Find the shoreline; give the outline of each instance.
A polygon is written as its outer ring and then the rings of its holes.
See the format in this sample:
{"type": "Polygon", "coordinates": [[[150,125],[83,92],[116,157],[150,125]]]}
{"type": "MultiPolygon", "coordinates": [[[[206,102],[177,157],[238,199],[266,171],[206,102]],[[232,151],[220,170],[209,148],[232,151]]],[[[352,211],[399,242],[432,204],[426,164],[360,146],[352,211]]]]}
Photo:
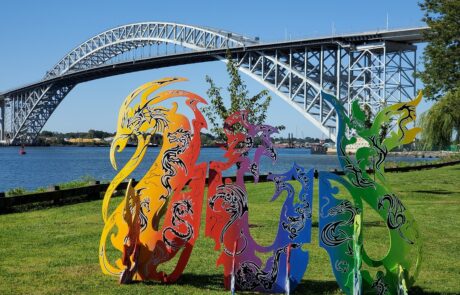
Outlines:
{"type": "MultiPolygon", "coordinates": [[[[109,181],[103,181],[97,180],[91,177],[86,180],[84,176],[80,178],[67,182],[52,185],[45,187],[40,187],[36,189],[30,190],[19,187],[4,191],[0,191],[0,198],[45,193],[62,190],[76,189],[93,185],[99,186],[100,185],[108,185],[109,181]]],[[[431,163],[423,162],[415,162],[418,163],[422,163],[424,164],[393,166],[391,161],[386,167],[385,165],[385,173],[398,173],[434,169],[450,166],[459,165],[460,163],[460,159],[454,159],[452,160],[443,162],[443,161],[431,163]]],[[[329,171],[319,171],[315,169],[315,178],[317,178],[317,172],[328,172],[343,176],[345,175],[344,171],[335,169],[329,169],[329,171]]],[[[270,182],[267,178],[268,174],[259,175],[259,182],[270,182]]],[[[252,180],[254,176],[244,175],[245,182],[252,180]]],[[[374,174],[373,169],[366,169],[367,173],[374,174]]],[[[224,176],[226,177],[235,180],[236,175],[224,176]]]]}
{"type": "MultiPolygon", "coordinates": [[[[432,151],[416,150],[414,151],[393,151],[388,153],[388,156],[395,157],[403,157],[426,158],[441,158],[445,156],[459,155],[460,157],[460,152],[440,150],[441,151],[432,151]]],[[[108,144],[106,145],[81,145],[68,144],[64,145],[29,145],[25,146],[26,148],[49,147],[79,147],[83,148],[88,147],[97,147],[106,148],[112,146],[108,144]]],[[[308,150],[312,149],[309,147],[278,147],[275,149],[279,149],[308,150]]],[[[220,148],[223,146],[217,145],[208,145],[204,146],[201,146],[201,148],[220,148]]],[[[331,155],[336,155],[336,149],[330,149],[324,154],[331,155]]],[[[21,147],[15,145],[0,145],[0,148],[8,148],[21,147]]],[[[136,147],[136,145],[128,145],[125,147],[136,147]]],[[[151,147],[160,147],[157,145],[155,146],[148,146],[151,147]]],[[[348,154],[355,154],[355,152],[351,152],[348,154]]],[[[319,155],[324,155],[322,154],[316,154],[319,155]]]]}
{"type": "MultiPolygon", "coordinates": [[[[65,187],[53,186],[47,188],[33,191],[19,190],[13,193],[9,192],[0,192],[0,215],[17,212],[21,212],[59,205],[72,204],[101,199],[102,196],[110,185],[110,182],[102,182],[89,179],[85,181],[74,181],[69,183],[61,184],[65,187]]],[[[387,173],[399,173],[410,172],[433,169],[437,169],[450,166],[460,165],[460,160],[450,162],[427,165],[422,165],[411,167],[407,167],[388,169],[387,173]]],[[[124,181],[116,188],[115,195],[122,196],[124,191],[128,185],[128,181],[124,181]]],[[[260,175],[259,183],[270,182],[266,175],[260,175]]],[[[328,171],[331,173],[342,176],[344,175],[344,171],[328,171]]],[[[248,182],[253,180],[253,176],[245,176],[243,181],[248,182]]],[[[318,171],[315,170],[314,178],[318,180],[318,171]]],[[[235,180],[235,176],[229,176],[233,181],[235,180]]],[[[134,186],[137,182],[133,178],[134,186]]],[[[372,173],[371,169],[367,171],[372,173]]],[[[207,180],[206,186],[209,184],[207,180]]]]}

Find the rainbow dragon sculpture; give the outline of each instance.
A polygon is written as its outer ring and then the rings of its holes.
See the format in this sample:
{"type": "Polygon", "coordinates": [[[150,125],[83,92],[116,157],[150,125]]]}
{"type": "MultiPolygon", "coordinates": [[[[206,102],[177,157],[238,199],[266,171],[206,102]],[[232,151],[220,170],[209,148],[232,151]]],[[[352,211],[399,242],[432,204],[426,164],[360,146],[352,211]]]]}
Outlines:
{"type": "Polygon", "coordinates": [[[199,232],[206,173],[206,163],[196,164],[200,150],[200,130],[206,127],[206,121],[197,107],[198,103],[206,103],[204,99],[195,94],[180,90],[169,90],[153,94],[158,88],[186,79],[180,78],[166,78],[144,84],[127,96],[120,109],[116,136],[112,144],[110,158],[113,166],[116,170],[115,152],[122,152],[130,139],[136,138],[137,146],[133,154],[111,182],[104,196],[102,214],[105,225],[102,233],[99,250],[100,265],[104,273],[120,277],[120,283],[127,283],[133,280],[156,280],[164,282],[174,282],[184,270],[199,232]],[[118,185],[128,177],[138,166],[145,156],[151,140],[155,134],[162,134],[163,143],[156,159],[147,172],[136,185],[129,181],[125,197],[109,215],[109,202],[118,185]],[[157,105],[171,98],[185,98],[185,104],[195,115],[191,125],[187,117],[177,112],[178,104],[173,101],[171,109],[157,105]],[[110,240],[115,249],[122,253],[122,257],[118,259],[112,265],[107,256],[107,238],[111,232],[110,240]],[[180,252],[180,256],[174,270],[169,274],[159,270],[159,266],[175,257],[180,252]],[[140,99],[140,103],[130,106],[136,98],[140,99]],[[160,220],[163,216],[165,221],[160,229],[160,220]]]}
{"type": "Polygon", "coordinates": [[[335,97],[322,92],[323,97],[334,106],[338,116],[337,152],[340,164],[348,180],[328,172],[320,172],[319,177],[320,200],[319,205],[319,234],[320,246],[328,251],[334,274],[341,289],[347,294],[358,294],[371,292],[378,294],[407,294],[407,290],[414,282],[418,274],[421,261],[421,245],[418,228],[413,217],[402,202],[390,189],[385,179],[383,163],[389,151],[398,146],[412,142],[421,128],[416,127],[408,129],[407,125],[416,119],[415,109],[422,97],[420,93],[416,99],[405,103],[399,103],[385,108],[377,114],[371,127],[365,128],[365,115],[356,100],[353,104],[350,117],[346,116],[345,110],[335,97]],[[367,203],[384,221],[389,231],[390,247],[386,255],[381,259],[371,259],[365,249],[365,236],[363,232],[363,221],[365,217],[363,202],[367,203]],[[347,154],[347,146],[356,142],[358,136],[364,139],[370,146],[357,149],[355,160],[347,154]],[[383,139],[380,133],[382,124],[389,123],[394,116],[398,117],[396,131],[392,131],[389,137],[383,139]],[[354,201],[334,198],[340,191],[338,186],[334,186],[333,181],[344,186],[354,201]],[[365,169],[372,166],[377,179],[373,179],[365,169]],[[347,137],[346,132],[352,135],[347,137]]]}
{"type": "MultiPolygon", "coordinates": [[[[120,110],[117,133],[111,148],[111,162],[116,169],[115,152],[122,152],[130,138],[136,138],[138,144],[133,155],[112,181],[104,197],[102,213],[105,224],[100,243],[100,264],[104,273],[119,276],[121,284],[134,280],[157,280],[163,282],[174,282],[184,270],[198,236],[206,172],[206,163],[196,164],[200,149],[200,130],[206,127],[205,120],[197,107],[198,103],[207,103],[200,97],[187,91],[171,90],[151,96],[157,89],[172,83],[185,80],[181,78],[168,78],[143,84],[126,98],[120,110]],[[109,202],[118,185],[136,169],[146,154],[151,138],[158,133],[162,134],[163,142],[159,155],[143,178],[135,185],[130,181],[123,201],[109,214],[109,202]],[[175,97],[186,98],[186,104],[195,116],[191,124],[185,116],[177,112],[178,106],[174,101],[171,108],[162,107],[157,104],[175,97]],[[112,245],[123,255],[113,265],[107,257],[106,243],[110,232],[112,245]],[[174,271],[168,274],[158,269],[160,265],[174,258],[181,252],[174,271]],[[131,107],[132,102],[139,97],[141,102],[131,107]],[[162,216],[165,223],[159,228],[162,216]]],[[[356,101],[353,105],[351,116],[347,117],[342,105],[332,96],[322,92],[323,97],[333,105],[338,115],[339,124],[337,143],[339,160],[348,180],[327,172],[320,172],[319,233],[320,245],[328,251],[335,276],[342,290],[349,295],[373,292],[380,294],[405,294],[417,277],[421,260],[421,247],[418,230],[412,215],[386,184],[383,164],[389,151],[399,145],[411,142],[420,129],[406,127],[415,120],[415,108],[421,99],[421,93],[415,100],[390,106],[379,112],[370,128],[364,127],[365,116],[356,101]],[[378,260],[370,258],[365,251],[363,228],[364,212],[363,201],[379,214],[389,229],[390,248],[384,258],[378,260]],[[360,147],[354,160],[346,154],[346,147],[355,142],[357,135],[367,141],[370,147],[360,147]],[[387,139],[379,136],[380,126],[398,115],[397,128],[387,139]],[[334,182],[344,186],[354,201],[334,198],[340,191],[334,182]],[[377,180],[371,178],[366,169],[373,166],[377,180]]],[[[291,170],[283,174],[270,174],[268,179],[274,182],[276,188],[272,201],[286,191],[287,197],[281,209],[277,236],[271,245],[261,246],[251,237],[248,220],[249,209],[244,174],[251,174],[258,183],[260,159],[264,155],[276,161],[277,155],[272,145],[271,135],[278,131],[271,126],[249,124],[245,110],[231,115],[226,121],[224,128],[227,138],[226,162],[210,162],[206,228],[206,235],[212,237],[221,253],[217,263],[224,265],[225,284],[226,288],[264,292],[288,292],[300,282],[308,264],[309,258],[308,252],[301,249],[302,244],[310,242],[313,186],[313,169],[307,170],[294,164],[291,170]],[[223,177],[223,172],[234,166],[238,168],[235,182],[223,177]],[[289,180],[296,180],[302,185],[297,195],[289,180]],[[257,253],[272,253],[263,265],[257,253]],[[255,158],[250,158],[253,149],[255,158]],[[289,253],[293,259],[289,264],[289,253]]]]}
{"type": "Polygon", "coordinates": [[[281,210],[277,234],[271,245],[265,246],[259,245],[251,235],[249,227],[249,216],[248,195],[244,179],[245,174],[253,175],[255,183],[258,183],[260,160],[263,155],[275,161],[278,157],[272,143],[271,135],[278,132],[276,128],[268,125],[254,125],[248,122],[248,115],[246,111],[241,111],[230,115],[226,120],[224,126],[227,142],[225,157],[227,161],[210,163],[209,176],[208,203],[206,221],[206,236],[212,237],[215,242],[215,249],[221,252],[216,264],[224,266],[224,283],[226,288],[231,290],[254,291],[274,293],[283,293],[295,288],[300,282],[307,267],[309,259],[309,253],[300,247],[305,243],[309,243],[311,236],[311,222],[313,186],[313,170],[306,171],[301,167],[294,164],[291,170],[283,174],[270,174],[268,179],[275,183],[275,192],[271,199],[273,201],[284,193],[288,193],[281,210]],[[236,165],[236,181],[223,177],[224,172],[236,165]],[[297,194],[290,180],[295,180],[301,184],[301,191],[297,194]],[[263,263],[256,253],[271,253],[270,257],[263,263]],[[251,160],[252,151],[254,156],[251,160]]]}

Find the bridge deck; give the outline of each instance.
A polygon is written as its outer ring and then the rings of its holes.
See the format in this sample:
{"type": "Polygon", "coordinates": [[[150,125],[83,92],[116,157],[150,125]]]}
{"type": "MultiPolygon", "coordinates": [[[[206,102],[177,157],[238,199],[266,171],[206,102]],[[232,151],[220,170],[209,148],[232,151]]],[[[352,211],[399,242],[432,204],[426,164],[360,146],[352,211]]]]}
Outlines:
{"type": "MultiPolygon", "coordinates": [[[[11,95],[47,84],[52,83],[60,84],[79,83],[95,79],[133,72],[135,71],[159,68],[179,65],[212,61],[216,60],[215,57],[225,55],[227,49],[218,49],[214,50],[206,50],[153,57],[126,62],[102,66],[86,70],[71,72],[58,77],[29,84],[0,93],[0,101],[11,95]]],[[[255,51],[266,51],[284,49],[293,49],[308,46],[313,48],[317,47],[326,46],[337,47],[337,45],[346,46],[356,46],[387,41],[395,42],[397,44],[411,44],[424,42],[424,32],[428,30],[428,27],[420,27],[407,29],[374,31],[359,33],[319,37],[288,41],[253,45],[243,47],[229,48],[230,52],[234,55],[241,53],[255,51]]]]}

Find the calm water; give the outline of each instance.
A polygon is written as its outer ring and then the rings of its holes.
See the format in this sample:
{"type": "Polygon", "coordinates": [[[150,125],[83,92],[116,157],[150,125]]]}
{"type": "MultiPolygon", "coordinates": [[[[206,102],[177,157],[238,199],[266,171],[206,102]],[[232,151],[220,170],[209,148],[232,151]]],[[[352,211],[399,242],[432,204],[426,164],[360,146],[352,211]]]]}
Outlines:
{"type": "MultiPolygon", "coordinates": [[[[112,167],[109,160],[109,147],[26,147],[27,154],[23,156],[18,155],[18,147],[0,147],[0,192],[19,187],[33,189],[70,181],[78,179],[84,176],[90,176],[99,180],[110,180],[115,176],[116,172],[112,167]]],[[[261,174],[265,174],[270,171],[274,173],[281,173],[289,170],[293,162],[305,167],[314,167],[318,170],[340,169],[336,155],[313,155],[306,149],[278,149],[279,160],[274,164],[268,159],[262,159],[261,174]]],[[[143,162],[133,174],[132,177],[139,179],[143,176],[155,158],[159,150],[158,148],[150,148],[143,162]]],[[[216,148],[203,148],[199,160],[205,162],[220,160],[223,154],[223,150],[216,148]]],[[[126,148],[124,152],[116,155],[119,168],[128,160],[135,148],[126,148]]],[[[403,157],[388,158],[390,161],[419,161],[424,159],[419,159],[403,157]]]]}

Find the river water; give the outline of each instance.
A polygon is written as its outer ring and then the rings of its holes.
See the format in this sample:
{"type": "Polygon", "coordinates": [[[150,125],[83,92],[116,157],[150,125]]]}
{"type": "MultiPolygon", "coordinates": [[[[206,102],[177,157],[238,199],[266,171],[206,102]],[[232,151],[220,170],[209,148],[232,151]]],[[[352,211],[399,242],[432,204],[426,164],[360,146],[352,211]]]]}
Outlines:
{"type": "MultiPolygon", "coordinates": [[[[21,156],[18,152],[18,147],[0,147],[0,192],[20,187],[29,190],[53,185],[78,179],[87,176],[103,181],[110,181],[116,174],[109,161],[109,147],[26,147],[27,154],[21,156]]],[[[312,167],[320,171],[335,169],[341,170],[336,155],[312,155],[308,149],[278,149],[278,161],[274,163],[268,159],[263,159],[261,165],[261,174],[287,172],[294,162],[307,168],[312,167]]],[[[146,156],[141,164],[131,176],[139,180],[146,172],[158,153],[159,148],[149,148],[146,156]]],[[[222,160],[223,150],[216,148],[202,148],[199,161],[205,162],[222,160]]],[[[120,168],[130,157],[135,149],[127,147],[124,152],[117,154],[117,163],[120,168]]],[[[433,159],[418,159],[407,157],[389,157],[387,161],[401,161],[412,162],[433,159]]]]}

